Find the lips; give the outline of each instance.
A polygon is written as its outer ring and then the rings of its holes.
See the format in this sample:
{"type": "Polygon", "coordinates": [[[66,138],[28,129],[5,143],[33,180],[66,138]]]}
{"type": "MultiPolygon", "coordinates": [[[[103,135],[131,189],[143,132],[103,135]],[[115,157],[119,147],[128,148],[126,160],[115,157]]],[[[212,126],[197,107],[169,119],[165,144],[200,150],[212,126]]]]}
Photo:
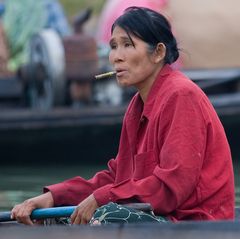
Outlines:
{"type": "Polygon", "coordinates": [[[117,77],[120,77],[124,75],[127,71],[128,70],[122,69],[118,68],[120,69],[116,69],[116,73],[117,77]]]}

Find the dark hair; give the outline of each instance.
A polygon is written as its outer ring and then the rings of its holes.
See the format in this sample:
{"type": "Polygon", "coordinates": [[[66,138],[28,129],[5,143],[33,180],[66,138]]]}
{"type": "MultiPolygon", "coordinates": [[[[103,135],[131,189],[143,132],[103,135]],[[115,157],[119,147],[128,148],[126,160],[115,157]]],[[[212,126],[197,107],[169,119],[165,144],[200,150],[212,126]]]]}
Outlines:
{"type": "Polygon", "coordinates": [[[131,39],[131,34],[139,38],[145,42],[150,46],[151,50],[155,49],[158,43],[163,43],[166,47],[166,51],[165,62],[170,64],[176,61],[179,57],[179,53],[176,40],[171,30],[171,27],[168,21],[164,16],[157,12],[147,8],[141,7],[137,7],[133,6],[135,7],[130,7],[125,10],[123,15],[116,19],[116,20],[113,24],[111,30],[111,34],[116,26],[118,26],[125,30],[131,39]]]}

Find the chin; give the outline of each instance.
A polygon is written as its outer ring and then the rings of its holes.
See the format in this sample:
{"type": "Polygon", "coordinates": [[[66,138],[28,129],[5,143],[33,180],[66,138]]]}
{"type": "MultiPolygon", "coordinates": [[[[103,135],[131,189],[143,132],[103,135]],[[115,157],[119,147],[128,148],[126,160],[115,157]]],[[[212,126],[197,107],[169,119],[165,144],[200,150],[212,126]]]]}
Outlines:
{"type": "Polygon", "coordinates": [[[131,85],[126,81],[122,80],[118,80],[118,85],[122,87],[127,87],[131,85]]]}

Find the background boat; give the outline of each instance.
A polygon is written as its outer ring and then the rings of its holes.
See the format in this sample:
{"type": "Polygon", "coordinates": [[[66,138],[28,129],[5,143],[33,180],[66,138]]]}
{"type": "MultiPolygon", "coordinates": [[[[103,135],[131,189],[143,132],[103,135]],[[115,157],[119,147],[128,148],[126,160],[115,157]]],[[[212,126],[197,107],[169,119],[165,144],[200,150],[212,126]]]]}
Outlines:
{"type": "MultiPolygon", "coordinates": [[[[119,105],[95,105],[75,109],[67,107],[55,108],[46,111],[23,108],[2,110],[0,117],[0,146],[1,164],[7,164],[12,163],[17,164],[30,163],[63,163],[71,161],[75,163],[98,164],[103,164],[116,155],[123,116],[127,105],[127,101],[119,105]]],[[[240,78],[240,69],[216,69],[214,70],[185,70],[184,72],[206,92],[217,112],[224,126],[227,136],[229,140],[234,158],[239,158],[238,143],[240,139],[239,131],[240,127],[240,94],[239,90],[240,78]]],[[[128,101],[134,93],[132,90],[128,95],[128,101]]]]}

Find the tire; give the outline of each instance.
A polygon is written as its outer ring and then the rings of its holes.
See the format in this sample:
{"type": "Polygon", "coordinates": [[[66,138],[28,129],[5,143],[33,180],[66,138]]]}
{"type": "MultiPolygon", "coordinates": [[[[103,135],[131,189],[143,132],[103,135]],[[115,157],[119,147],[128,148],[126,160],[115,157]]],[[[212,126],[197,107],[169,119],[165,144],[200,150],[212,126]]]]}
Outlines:
{"type": "Polygon", "coordinates": [[[35,69],[33,73],[33,77],[29,83],[28,90],[28,96],[30,105],[32,108],[45,110],[50,109],[55,106],[59,106],[64,104],[65,100],[66,83],[65,76],[65,54],[63,45],[61,39],[58,34],[54,30],[47,29],[38,33],[33,36],[30,42],[30,65],[32,69],[35,69]],[[41,74],[37,73],[41,72],[41,74]]]}

